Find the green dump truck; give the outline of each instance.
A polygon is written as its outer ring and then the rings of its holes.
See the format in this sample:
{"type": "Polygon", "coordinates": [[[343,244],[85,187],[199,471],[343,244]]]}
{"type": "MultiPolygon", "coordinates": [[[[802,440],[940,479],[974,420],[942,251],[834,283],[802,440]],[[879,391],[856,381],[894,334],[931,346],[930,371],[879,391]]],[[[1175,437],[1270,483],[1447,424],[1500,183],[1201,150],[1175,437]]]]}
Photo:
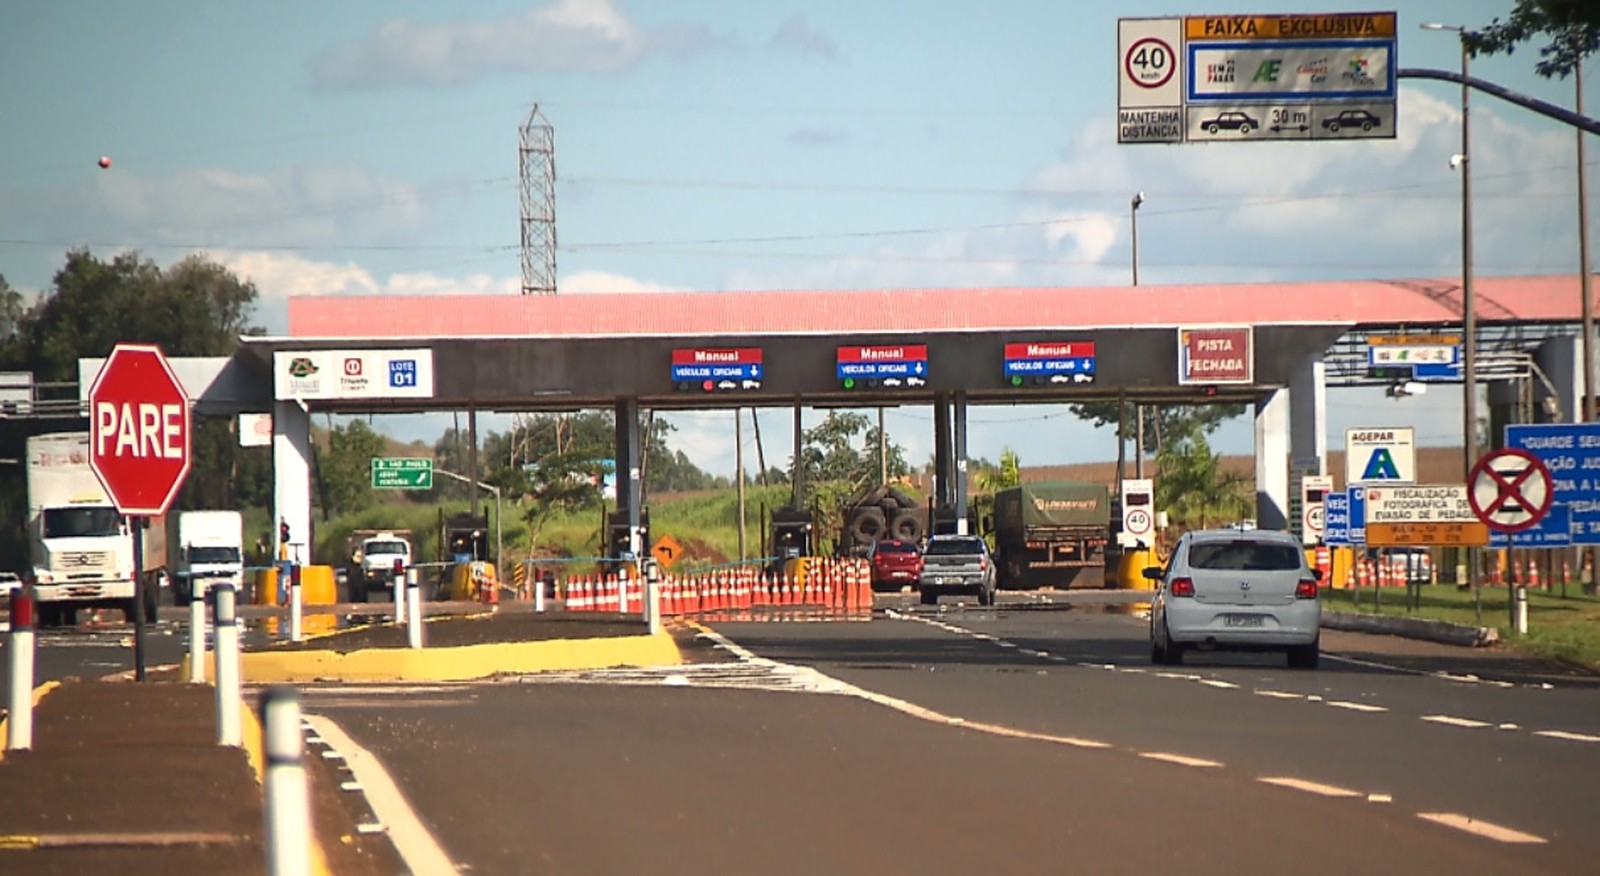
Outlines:
{"type": "Polygon", "coordinates": [[[1075,481],[1045,481],[1009,488],[996,493],[990,531],[995,548],[999,587],[1010,588],[1053,586],[1060,588],[1102,588],[1105,582],[1106,549],[1110,539],[1110,496],[1106,485],[1075,481]]]}

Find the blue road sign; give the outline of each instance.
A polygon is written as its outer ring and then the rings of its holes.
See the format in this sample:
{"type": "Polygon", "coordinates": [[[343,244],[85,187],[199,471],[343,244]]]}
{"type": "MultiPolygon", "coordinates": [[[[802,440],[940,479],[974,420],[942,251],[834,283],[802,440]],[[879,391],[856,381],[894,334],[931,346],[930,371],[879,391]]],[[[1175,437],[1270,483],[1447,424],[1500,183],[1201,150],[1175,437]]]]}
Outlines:
{"type": "Polygon", "coordinates": [[[672,381],[715,380],[727,379],[738,380],[760,380],[762,376],[762,365],[758,363],[740,363],[736,364],[700,364],[696,365],[676,364],[672,366],[672,381]]]}
{"type": "MultiPolygon", "coordinates": [[[[1516,534],[1547,546],[1600,544],[1600,422],[1579,424],[1511,425],[1506,427],[1506,446],[1525,449],[1540,459],[1549,471],[1552,479],[1552,501],[1550,513],[1536,525],[1516,534]],[[1558,510],[1564,510],[1565,523],[1558,514],[1558,510]]],[[[1531,542],[1514,542],[1520,546],[1531,542]]]]}
{"type": "Polygon", "coordinates": [[[1091,374],[1095,373],[1095,359],[1091,357],[1076,357],[1072,358],[1040,359],[1004,359],[1004,375],[1009,376],[1018,375],[1091,374]]]}
{"type": "Polygon", "coordinates": [[[1348,514],[1348,540],[1350,544],[1360,546],[1365,544],[1366,486],[1352,486],[1347,488],[1348,514]]]}
{"type": "Polygon", "coordinates": [[[867,379],[897,377],[925,376],[927,370],[927,361],[917,361],[883,362],[837,362],[837,376],[841,379],[848,378],[867,379]]]}
{"type": "Polygon", "coordinates": [[[1546,516],[1539,524],[1526,530],[1510,533],[1490,530],[1489,548],[1530,547],[1568,547],[1574,545],[1569,506],[1553,504],[1546,516]]]}
{"type": "Polygon", "coordinates": [[[1324,519],[1323,542],[1329,546],[1345,546],[1350,544],[1350,506],[1348,492],[1329,492],[1324,495],[1324,519]]]}

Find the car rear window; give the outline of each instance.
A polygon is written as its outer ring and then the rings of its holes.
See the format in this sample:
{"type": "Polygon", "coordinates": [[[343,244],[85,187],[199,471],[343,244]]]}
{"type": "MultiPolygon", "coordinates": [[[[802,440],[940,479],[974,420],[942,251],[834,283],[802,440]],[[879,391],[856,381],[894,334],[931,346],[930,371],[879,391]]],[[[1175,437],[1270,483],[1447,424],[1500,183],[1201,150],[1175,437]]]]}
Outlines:
{"type": "Polygon", "coordinates": [[[878,542],[876,549],[877,554],[913,554],[918,552],[918,548],[914,543],[894,541],[895,542],[878,542]]]}
{"type": "Polygon", "coordinates": [[[984,543],[979,539],[972,538],[968,539],[935,539],[929,541],[924,553],[928,555],[951,555],[976,554],[984,552],[984,543]]]}
{"type": "Polygon", "coordinates": [[[1249,571],[1286,571],[1299,569],[1304,559],[1298,548],[1288,545],[1241,540],[1229,542],[1210,542],[1198,543],[1191,546],[1188,561],[1191,568],[1216,570],[1249,571]]]}

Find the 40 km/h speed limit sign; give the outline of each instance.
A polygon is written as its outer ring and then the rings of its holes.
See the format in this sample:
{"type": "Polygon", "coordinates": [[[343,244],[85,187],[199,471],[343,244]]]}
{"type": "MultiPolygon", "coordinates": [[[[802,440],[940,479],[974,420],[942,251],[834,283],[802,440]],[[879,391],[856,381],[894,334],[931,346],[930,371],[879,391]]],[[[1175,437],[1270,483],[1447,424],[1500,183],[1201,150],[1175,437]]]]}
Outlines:
{"type": "Polygon", "coordinates": [[[1182,143],[1184,132],[1182,114],[1183,92],[1182,20],[1177,18],[1162,19],[1119,19],[1118,24],[1119,45],[1118,100],[1118,140],[1122,143],[1182,143]]]}

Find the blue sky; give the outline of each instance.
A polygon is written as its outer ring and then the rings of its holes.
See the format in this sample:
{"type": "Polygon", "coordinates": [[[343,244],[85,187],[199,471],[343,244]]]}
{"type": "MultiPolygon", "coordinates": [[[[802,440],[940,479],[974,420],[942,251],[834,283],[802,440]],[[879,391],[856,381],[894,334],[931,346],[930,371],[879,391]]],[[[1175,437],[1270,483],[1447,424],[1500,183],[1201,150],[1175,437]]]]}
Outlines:
{"type": "MultiPolygon", "coordinates": [[[[1403,82],[1395,141],[1119,147],[1115,141],[1116,18],[1210,13],[1367,11],[1371,4],[1162,2],[699,2],[600,0],[459,3],[288,1],[271,4],[86,2],[10,5],[0,25],[0,273],[22,290],[45,289],[68,247],[86,245],[103,255],[132,246],[164,264],[203,249],[261,288],[260,323],[281,334],[287,295],[434,292],[515,293],[519,286],[517,130],[536,101],[556,130],[559,283],[565,295],[613,291],[1118,284],[1129,275],[1128,198],[1139,190],[1141,284],[1459,275],[1459,179],[1446,164],[1459,142],[1459,90],[1442,83],[1403,82]]],[[[1477,270],[1482,274],[1572,273],[1578,264],[1571,132],[1483,96],[1473,104],[1477,270]]],[[[1009,445],[1030,465],[1114,458],[1113,442],[1054,407],[973,409],[972,453],[993,459],[1009,445]]],[[[1330,446],[1340,446],[1345,426],[1416,425],[1423,444],[1459,441],[1459,392],[1395,401],[1374,392],[1332,392],[1330,446]]],[[[1401,66],[1457,68],[1456,36],[1417,29],[1425,20],[1479,26],[1511,10],[1511,0],[1397,2],[1401,66]]],[[[683,450],[715,472],[731,469],[731,413],[677,416],[683,450]]],[[[1473,63],[1474,74],[1570,107],[1573,84],[1534,77],[1535,49],[1473,63]]],[[[920,462],[931,448],[931,415],[925,407],[891,410],[889,432],[920,462]]],[[[436,417],[380,419],[375,425],[402,438],[433,437],[448,421],[436,417]]],[[[788,412],[762,415],[769,460],[788,456],[788,412]]],[[[1250,451],[1249,419],[1225,425],[1217,443],[1228,452],[1250,451]]]]}

